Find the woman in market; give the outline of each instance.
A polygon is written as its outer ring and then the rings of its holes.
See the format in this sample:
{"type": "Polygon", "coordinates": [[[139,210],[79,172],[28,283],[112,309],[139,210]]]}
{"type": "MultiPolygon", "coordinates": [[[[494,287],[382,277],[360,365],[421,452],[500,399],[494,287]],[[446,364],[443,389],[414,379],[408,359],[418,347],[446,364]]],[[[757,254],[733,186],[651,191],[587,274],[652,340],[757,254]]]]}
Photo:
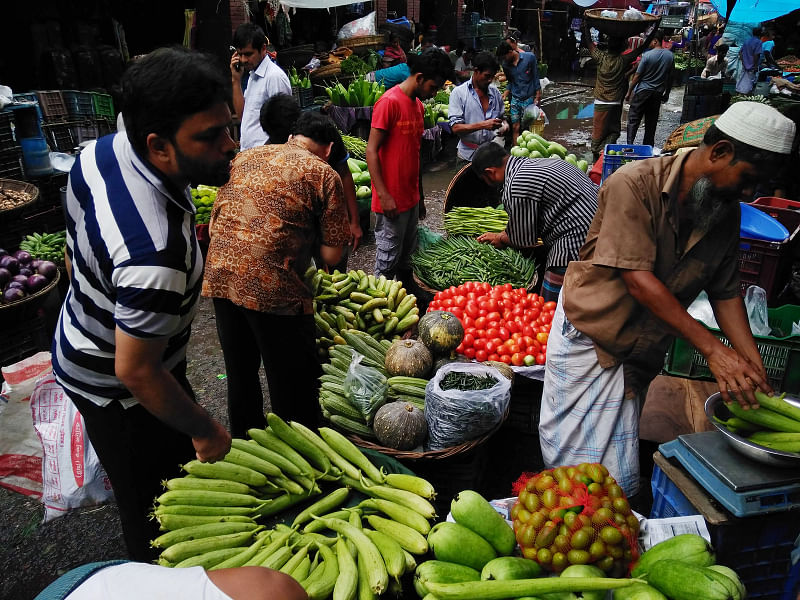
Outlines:
{"type": "Polygon", "coordinates": [[[406,54],[400,43],[400,37],[396,34],[392,34],[390,37],[390,42],[386,47],[383,55],[382,66],[385,68],[391,67],[401,63],[405,63],[407,59],[406,54]]]}
{"type": "Polygon", "coordinates": [[[545,159],[529,160],[523,157],[512,157],[498,144],[488,142],[479,147],[473,157],[472,168],[489,186],[503,186],[503,205],[509,216],[508,224],[502,233],[485,232],[477,240],[499,248],[510,246],[519,248],[535,246],[539,237],[543,240],[547,253],[547,259],[541,293],[546,301],[557,301],[568,262],[579,259],[579,253],[597,208],[598,187],[578,168],[560,159],[545,159]]]}
{"type": "Polygon", "coordinates": [[[233,160],[230,182],[219,190],[208,227],[211,237],[202,290],[203,295],[213,299],[218,332],[226,366],[231,434],[243,439],[248,429],[265,427],[263,397],[259,373],[262,362],[266,373],[272,411],[284,418],[315,427],[317,419],[317,378],[320,372],[316,346],[311,293],[303,278],[312,257],[318,255],[326,265],[337,265],[351,236],[340,178],[327,161],[339,132],[327,117],[311,112],[300,115],[288,143],[262,146],[241,153],[233,160]]]}

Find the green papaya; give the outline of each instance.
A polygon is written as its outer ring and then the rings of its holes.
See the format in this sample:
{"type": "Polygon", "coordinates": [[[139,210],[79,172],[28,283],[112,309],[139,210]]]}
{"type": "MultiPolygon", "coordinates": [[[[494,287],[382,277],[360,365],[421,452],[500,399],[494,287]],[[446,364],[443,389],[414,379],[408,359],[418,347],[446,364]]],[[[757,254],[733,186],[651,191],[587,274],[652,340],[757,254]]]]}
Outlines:
{"type": "Polygon", "coordinates": [[[636,583],[631,586],[614,590],[613,596],[613,600],[669,600],[661,592],[649,585],[642,583],[636,583]]]}
{"type": "Polygon", "coordinates": [[[464,490],[455,495],[451,502],[451,513],[456,522],[468,528],[490,543],[499,556],[507,556],[512,553],[516,545],[515,535],[513,529],[482,495],[472,490],[464,490]]]}
{"type": "Polygon", "coordinates": [[[706,568],[726,576],[732,580],[737,587],[739,594],[742,598],[746,598],[747,594],[745,587],[738,575],[733,569],[723,565],[711,565],[706,568]]]}
{"type": "Polygon", "coordinates": [[[715,576],[726,577],[702,567],[671,559],[662,559],[652,565],[648,573],[648,583],[665,595],[673,600],[735,600],[734,596],[725,583],[719,581],[715,576]]]}
{"type": "Polygon", "coordinates": [[[701,567],[705,567],[714,564],[715,559],[712,546],[701,536],[694,534],[681,534],[655,545],[644,553],[631,571],[632,577],[645,577],[655,563],[664,559],[673,559],[701,567]]]}
{"type": "Polygon", "coordinates": [[[445,583],[457,583],[469,581],[479,581],[481,576],[478,571],[470,567],[464,565],[438,560],[430,560],[420,564],[416,569],[414,577],[414,589],[421,598],[428,594],[426,582],[445,583]]]}
{"type": "Polygon", "coordinates": [[[457,523],[442,522],[435,525],[428,534],[428,543],[437,560],[455,563],[471,567],[479,572],[484,565],[497,556],[493,546],[481,536],[464,526],[457,523]]]}
{"type": "Polygon", "coordinates": [[[540,577],[543,571],[540,565],[535,561],[521,557],[511,556],[502,556],[489,561],[483,568],[480,575],[482,580],[501,580],[528,579],[540,577]]]}
{"type": "Polygon", "coordinates": [[[347,162],[349,170],[350,170],[351,174],[354,174],[361,173],[362,169],[361,168],[358,164],[355,159],[352,158],[348,158],[347,162]]]}

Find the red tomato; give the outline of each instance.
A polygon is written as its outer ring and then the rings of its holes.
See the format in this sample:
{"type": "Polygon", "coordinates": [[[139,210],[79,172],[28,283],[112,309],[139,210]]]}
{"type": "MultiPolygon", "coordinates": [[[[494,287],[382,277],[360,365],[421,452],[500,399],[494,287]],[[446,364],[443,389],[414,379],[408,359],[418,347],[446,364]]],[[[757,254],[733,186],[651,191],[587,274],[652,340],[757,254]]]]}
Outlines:
{"type": "Polygon", "coordinates": [[[541,353],[536,355],[536,363],[539,365],[544,365],[546,361],[546,358],[544,354],[541,353]]]}
{"type": "Polygon", "coordinates": [[[526,325],[524,326],[523,326],[521,331],[524,336],[526,336],[533,337],[534,333],[533,329],[530,325],[526,325]]]}
{"type": "Polygon", "coordinates": [[[452,298],[448,297],[443,300],[442,300],[440,304],[444,309],[448,309],[453,305],[453,301],[452,298]]]}
{"type": "Polygon", "coordinates": [[[465,334],[461,344],[465,349],[473,346],[475,342],[475,336],[472,334],[469,333],[465,334]]]}
{"type": "Polygon", "coordinates": [[[464,290],[468,292],[472,292],[475,291],[475,282],[467,282],[461,286],[464,290]]]}
{"type": "Polygon", "coordinates": [[[467,300],[477,301],[478,296],[479,295],[474,292],[468,292],[466,295],[467,300]]]}
{"type": "Polygon", "coordinates": [[[498,287],[502,288],[503,291],[510,291],[514,288],[513,287],[510,283],[505,283],[498,287]]]}
{"type": "Polygon", "coordinates": [[[519,334],[521,328],[520,327],[518,323],[514,321],[507,321],[506,323],[506,327],[508,330],[512,335],[517,334],[519,334]]]}
{"type": "Polygon", "coordinates": [[[455,307],[451,309],[452,314],[453,314],[458,318],[461,320],[464,316],[464,312],[463,308],[457,307],[455,307]]]}
{"type": "Polygon", "coordinates": [[[487,321],[486,317],[482,316],[479,316],[479,317],[475,319],[474,324],[476,328],[478,328],[482,329],[486,328],[487,321]]]}
{"type": "Polygon", "coordinates": [[[499,331],[499,337],[501,337],[504,341],[509,339],[510,335],[510,334],[509,330],[505,327],[500,326],[499,331]]]}
{"type": "Polygon", "coordinates": [[[487,360],[488,354],[487,354],[486,350],[480,349],[482,350],[477,350],[475,353],[475,358],[478,362],[482,362],[487,360]]]}
{"type": "Polygon", "coordinates": [[[479,311],[479,315],[485,317],[488,313],[489,312],[485,309],[481,308],[479,311]]]}
{"type": "Polygon", "coordinates": [[[503,345],[504,341],[503,342],[502,338],[496,337],[498,338],[494,338],[491,340],[495,345],[498,349],[498,353],[501,353],[500,349],[503,345]]]}
{"type": "Polygon", "coordinates": [[[549,322],[543,325],[544,332],[545,331],[549,333],[551,329],[551,323],[549,322]]]}
{"type": "Polygon", "coordinates": [[[456,349],[455,351],[460,354],[463,354],[464,348],[463,341],[456,349]]]}
{"type": "Polygon", "coordinates": [[[458,295],[460,290],[455,286],[450,286],[446,291],[451,295],[448,297],[453,297],[457,295],[458,295]]]}
{"type": "Polygon", "coordinates": [[[477,305],[473,300],[465,304],[465,310],[466,314],[472,318],[476,318],[479,316],[478,312],[479,310],[477,305]]]}
{"type": "Polygon", "coordinates": [[[511,360],[511,364],[515,366],[522,366],[524,363],[524,356],[521,352],[517,352],[512,355],[511,360]]]}
{"type": "Polygon", "coordinates": [[[543,308],[545,310],[551,311],[555,311],[557,303],[554,301],[549,301],[544,303],[543,308]]]}
{"type": "Polygon", "coordinates": [[[512,354],[516,354],[521,352],[521,348],[520,348],[519,344],[515,343],[512,344],[508,346],[508,351],[512,354]]]}
{"type": "Polygon", "coordinates": [[[522,334],[518,332],[515,332],[511,334],[511,339],[518,343],[523,338],[522,334]]]}
{"type": "Polygon", "coordinates": [[[486,329],[486,337],[492,339],[499,337],[499,329],[493,326],[486,329]]]}
{"type": "Polygon", "coordinates": [[[500,355],[495,353],[491,353],[493,354],[489,354],[487,360],[492,361],[500,361],[500,355]]]}
{"type": "Polygon", "coordinates": [[[507,354],[504,354],[500,356],[500,362],[502,362],[506,364],[511,364],[511,356],[507,354]]]}
{"type": "Polygon", "coordinates": [[[489,311],[491,310],[490,306],[489,301],[485,300],[483,300],[479,302],[479,307],[480,309],[489,311]]]}
{"type": "Polygon", "coordinates": [[[491,312],[489,312],[486,316],[487,320],[492,321],[499,321],[502,317],[502,316],[499,312],[495,311],[491,312]]]}
{"type": "Polygon", "coordinates": [[[529,348],[536,347],[537,343],[534,337],[530,336],[523,336],[522,340],[526,348],[529,348]]]}
{"type": "Polygon", "coordinates": [[[453,305],[457,307],[463,308],[466,304],[467,303],[467,299],[466,297],[462,295],[458,295],[453,298],[453,305]]]}
{"type": "Polygon", "coordinates": [[[486,331],[482,329],[476,329],[475,335],[477,340],[477,338],[486,338],[486,331]]]}
{"type": "Polygon", "coordinates": [[[467,357],[471,359],[475,357],[476,352],[474,348],[465,348],[463,354],[467,357]]]}
{"type": "Polygon", "coordinates": [[[485,347],[488,354],[489,353],[493,353],[497,350],[498,346],[494,341],[490,340],[488,340],[485,347]]]}
{"type": "Polygon", "coordinates": [[[542,314],[541,318],[542,318],[543,323],[551,323],[553,317],[553,313],[551,312],[547,312],[542,314]]]}
{"type": "Polygon", "coordinates": [[[541,332],[536,334],[536,339],[540,344],[545,345],[546,345],[548,339],[548,335],[550,335],[546,332],[541,332]]]}
{"type": "Polygon", "coordinates": [[[465,329],[473,327],[475,327],[475,322],[472,318],[465,314],[462,320],[462,324],[465,329]]]}
{"type": "Polygon", "coordinates": [[[486,346],[486,342],[485,338],[481,337],[479,337],[474,340],[473,347],[477,350],[485,350],[486,346]]]}

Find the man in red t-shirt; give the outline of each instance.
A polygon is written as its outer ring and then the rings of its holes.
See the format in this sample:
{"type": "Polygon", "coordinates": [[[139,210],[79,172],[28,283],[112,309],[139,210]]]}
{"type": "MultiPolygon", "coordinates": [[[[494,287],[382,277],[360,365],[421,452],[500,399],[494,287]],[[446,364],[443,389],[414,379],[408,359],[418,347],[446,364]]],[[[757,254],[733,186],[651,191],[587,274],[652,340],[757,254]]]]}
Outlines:
{"type": "Polygon", "coordinates": [[[417,223],[425,214],[424,203],[421,198],[420,155],[424,109],[421,100],[431,98],[452,74],[452,64],[447,54],[435,48],[418,55],[409,55],[408,60],[411,75],[406,80],[388,90],[374,106],[366,156],[373,187],[372,209],[376,214],[375,238],[377,248],[375,274],[403,280],[410,278],[410,258],[417,245],[417,223]]]}

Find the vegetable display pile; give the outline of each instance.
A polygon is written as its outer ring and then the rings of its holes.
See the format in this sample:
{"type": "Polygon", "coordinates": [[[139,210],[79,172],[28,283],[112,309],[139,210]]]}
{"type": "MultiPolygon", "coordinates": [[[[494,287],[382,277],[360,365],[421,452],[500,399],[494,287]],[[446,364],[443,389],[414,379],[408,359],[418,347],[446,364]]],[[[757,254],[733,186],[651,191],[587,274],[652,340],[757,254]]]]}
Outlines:
{"type": "Polygon", "coordinates": [[[732,96],[730,102],[731,104],[742,101],[763,103],[764,104],[769,104],[769,101],[767,97],[763,95],[747,95],[737,94],[732,96]]]}
{"type": "Polygon", "coordinates": [[[447,122],[449,115],[449,105],[444,103],[439,103],[427,101],[426,100],[424,108],[424,125],[425,129],[429,129],[433,127],[438,123],[447,122]]]}
{"type": "Polygon", "coordinates": [[[429,306],[429,310],[444,310],[453,313],[461,322],[464,328],[464,338],[455,351],[479,362],[492,361],[519,366],[544,365],[546,360],[546,349],[551,323],[556,306],[555,302],[546,302],[537,294],[529,294],[525,288],[513,289],[510,284],[492,287],[489,283],[469,282],[458,287],[453,287],[436,294],[429,306]]]}
{"type": "Polygon", "coordinates": [[[424,249],[419,249],[412,257],[414,271],[418,278],[430,287],[439,290],[471,281],[487,282],[494,285],[508,283],[518,287],[528,287],[535,273],[536,267],[534,260],[526,258],[518,251],[510,247],[499,249],[466,237],[453,237],[442,239],[424,249]]]}
{"type": "Polygon", "coordinates": [[[57,264],[63,264],[66,241],[66,231],[63,230],[59,232],[46,234],[34,233],[27,236],[19,245],[19,249],[28,252],[35,259],[50,261],[57,264]]]}
{"type": "Polygon", "coordinates": [[[2,292],[0,299],[3,305],[9,304],[23,300],[27,297],[46,288],[58,276],[58,267],[53,261],[35,259],[28,251],[21,249],[11,254],[0,248],[0,288],[2,292]]]}
{"type": "Polygon", "coordinates": [[[692,57],[684,53],[674,53],[674,69],[679,71],[689,69],[701,69],[705,67],[705,60],[700,58],[692,57]]]}
{"type": "Polygon", "coordinates": [[[386,338],[391,339],[400,335],[419,321],[419,310],[416,306],[416,296],[407,293],[401,282],[366,274],[362,270],[343,273],[336,271],[331,274],[310,268],[304,276],[314,296],[315,318],[318,335],[317,344],[322,349],[326,349],[335,343],[344,344],[341,333],[350,330],[364,331],[378,340],[386,338]]]}
{"type": "Polygon", "coordinates": [[[339,63],[342,73],[357,75],[363,75],[367,73],[371,70],[369,65],[361,58],[354,54],[345,58],[339,63]]]}
{"type": "Polygon", "coordinates": [[[290,68],[288,74],[289,78],[291,87],[310,89],[312,87],[310,78],[308,74],[303,77],[299,76],[295,67],[294,66],[290,68]]]}
{"type": "Polygon", "coordinates": [[[735,401],[724,406],[734,415],[726,420],[714,419],[732,433],[740,436],[757,445],[774,450],[800,454],[800,409],[784,400],[785,393],[780,396],[768,396],[757,390],[755,394],[760,406],[756,409],[745,410],[735,401]]]}
{"type": "Polygon", "coordinates": [[[445,390],[457,389],[460,390],[482,390],[489,389],[496,385],[497,379],[489,375],[482,376],[478,376],[467,373],[458,372],[454,371],[447,374],[440,383],[440,389],[445,390]]]}
{"type": "Polygon", "coordinates": [[[379,83],[366,81],[362,76],[354,81],[346,88],[340,83],[330,87],[326,87],[325,91],[333,105],[343,107],[356,107],[373,106],[378,99],[382,96],[385,91],[385,86],[379,83]]]}
{"type": "Polygon", "coordinates": [[[444,228],[448,235],[454,235],[477,236],[485,232],[503,232],[508,224],[508,215],[501,205],[496,208],[488,207],[471,207],[455,206],[444,214],[444,228]]]}
{"type": "Polygon", "coordinates": [[[371,177],[367,165],[365,161],[353,158],[348,158],[348,167],[353,178],[356,190],[356,197],[366,205],[371,203],[372,192],[371,183],[371,177]]]}
{"type": "Polygon", "coordinates": [[[349,154],[354,158],[363,161],[366,159],[366,148],[367,142],[359,137],[346,135],[347,134],[341,134],[343,142],[349,154]]]}
{"type": "Polygon", "coordinates": [[[568,153],[565,147],[555,142],[550,142],[541,136],[530,131],[525,131],[517,138],[516,145],[511,148],[510,155],[518,157],[526,157],[534,159],[543,158],[560,158],[572,164],[577,167],[585,173],[589,170],[588,162],[584,160],[579,160],[574,154],[568,153]]]}
{"type": "Polygon", "coordinates": [[[165,481],[166,492],[157,498],[153,513],[165,533],[150,543],[161,550],[159,564],[171,567],[201,566],[209,570],[243,566],[266,566],[295,577],[312,599],[374,598],[397,585],[401,576],[416,569],[416,557],[429,551],[427,536],[436,511],[430,501],[436,494],[432,485],[420,477],[402,474],[383,474],[356,446],[332,429],[320,428],[317,433],[297,423],[286,423],[275,414],[267,414],[268,428],[249,430],[250,440],[234,439],[230,453],[223,460],[212,464],[192,461],[182,467],[190,476],[165,481]],[[311,499],[315,500],[296,515],[290,527],[282,524],[268,530],[258,522],[311,499]],[[353,489],[367,498],[351,508],[344,508],[353,489]]]}
{"type": "Polygon", "coordinates": [[[191,188],[191,196],[196,208],[196,224],[208,224],[212,208],[218,191],[218,187],[203,185],[198,185],[197,188],[191,188]]]}
{"type": "Polygon", "coordinates": [[[31,200],[31,194],[25,191],[20,191],[9,189],[0,189],[0,211],[8,210],[27,203],[31,200]]]}

